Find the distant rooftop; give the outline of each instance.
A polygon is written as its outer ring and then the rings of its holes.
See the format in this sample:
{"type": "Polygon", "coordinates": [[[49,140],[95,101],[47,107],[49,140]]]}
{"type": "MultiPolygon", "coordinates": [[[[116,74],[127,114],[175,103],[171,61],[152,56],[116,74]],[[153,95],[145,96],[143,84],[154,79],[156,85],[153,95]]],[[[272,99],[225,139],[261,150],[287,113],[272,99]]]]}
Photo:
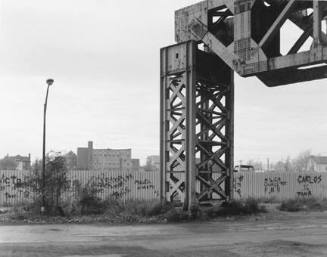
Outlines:
{"type": "Polygon", "coordinates": [[[109,151],[128,151],[126,150],[132,151],[132,149],[130,148],[120,148],[116,149],[110,148],[94,148],[93,145],[93,141],[89,141],[88,144],[88,146],[86,147],[79,147],[76,149],[86,149],[90,148],[94,150],[109,151]]]}
{"type": "Polygon", "coordinates": [[[318,164],[326,164],[327,166],[327,156],[311,156],[312,159],[318,164]]]}
{"type": "Polygon", "coordinates": [[[20,156],[22,155],[11,156],[7,155],[6,158],[9,158],[16,161],[17,162],[30,162],[30,155],[28,156],[20,156]]]}

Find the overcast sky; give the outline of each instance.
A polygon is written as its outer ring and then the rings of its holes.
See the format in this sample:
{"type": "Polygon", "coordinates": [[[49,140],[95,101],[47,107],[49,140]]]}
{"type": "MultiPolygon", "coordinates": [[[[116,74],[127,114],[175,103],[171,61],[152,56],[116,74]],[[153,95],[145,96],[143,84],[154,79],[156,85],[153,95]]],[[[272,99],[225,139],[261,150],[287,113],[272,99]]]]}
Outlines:
{"type": "MultiPolygon", "coordinates": [[[[1,92],[0,111],[1,124],[0,129],[0,156],[32,153],[32,159],[41,157],[42,149],[42,114],[46,87],[45,80],[49,77],[56,79],[49,96],[47,128],[47,150],[66,151],[87,145],[87,141],[94,140],[94,148],[132,148],[133,157],[144,159],[148,155],[159,154],[159,49],[164,46],[174,44],[174,10],[196,2],[195,0],[161,0],[123,1],[101,0],[0,0],[0,88],[1,92]]],[[[236,77],[235,160],[264,160],[268,157],[275,160],[288,156],[294,156],[303,150],[310,149],[316,154],[327,154],[327,97],[326,80],[317,81],[276,88],[267,88],[255,78],[245,79],[236,77]]],[[[291,31],[290,36],[294,36],[295,31],[291,31]]]]}

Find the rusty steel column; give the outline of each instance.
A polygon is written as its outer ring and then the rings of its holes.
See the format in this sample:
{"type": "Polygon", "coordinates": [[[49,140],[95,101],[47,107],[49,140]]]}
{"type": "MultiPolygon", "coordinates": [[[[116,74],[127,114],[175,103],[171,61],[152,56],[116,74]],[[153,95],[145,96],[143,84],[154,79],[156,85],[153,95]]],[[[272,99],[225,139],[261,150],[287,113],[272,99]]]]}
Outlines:
{"type": "Polygon", "coordinates": [[[161,106],[160,123],[161,135],[160,142],[161,164],[161,200],[181,204],[184,208],[189,210],[193,205],[226,201],[232,199],[233,163],[233,136],[234,88],[233,71],[216,56],[199,50],[196,41],[190,41],[161,49],[161,106]]]}

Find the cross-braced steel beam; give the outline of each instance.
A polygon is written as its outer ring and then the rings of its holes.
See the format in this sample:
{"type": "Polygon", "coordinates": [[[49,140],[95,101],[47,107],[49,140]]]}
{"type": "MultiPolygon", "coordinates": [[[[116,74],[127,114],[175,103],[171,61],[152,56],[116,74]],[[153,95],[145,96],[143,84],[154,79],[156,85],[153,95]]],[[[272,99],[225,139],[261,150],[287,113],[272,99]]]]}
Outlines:
{"type": "Polygon", "coordinates": [[[196,42],[191,41],[184,43],[162,49],[161,54],[161,174],[162,178],[161,195],[162,199],[171,202],[181,202],[187,210],[194,204],[230,200],[232,196],[231,186],[233,182],[233,130],[234,108],[234,93],[233,72],[227,65],[216,56],[199,50],[196,42]]]}
{"type": "Polygon", "coordinates": [[[183,8],[177,11],[175,20],[176,28],[176,42],[183,42],[194,40],[204,43],[209,50],[217,55],[232,69],[243,77],[256,76],[265,84],[271,87],[323,78],[327,78],[327,1],[323,0],[205,0],[191,6],[183,8]],[[297,39],[289,37],[285,43],[283,30],[288,28],[290,21],[303,31],[297,39]],[[310,69],[318,64],[325,69],[310,69]],[[293,45],[289,50],[288,45],[293,45]]]}
{"type": "Polygon", "coordinates": [[[256,76],[269,87],[327,78],[327,1],[319,0],[203,0],[198,3],[181,9],[176,12],[175,24],[176,40],[180,44],[161,49],[161,197],[167,201],[183,203],[185,207],[190,209],[193,204],[217,201],[232,199],[233,167],[234,88],[233,79],[233,70],[243,77],[256,76]],[[287,21],[294,23],[302,32],[296,40],[290,38],[291,48],[286,51],[281,51],[285,46],[282,37],[283,28],[287,28],[287,21]],[[198,44],[203,44],[204,51],[199,51],[198,44]]]}

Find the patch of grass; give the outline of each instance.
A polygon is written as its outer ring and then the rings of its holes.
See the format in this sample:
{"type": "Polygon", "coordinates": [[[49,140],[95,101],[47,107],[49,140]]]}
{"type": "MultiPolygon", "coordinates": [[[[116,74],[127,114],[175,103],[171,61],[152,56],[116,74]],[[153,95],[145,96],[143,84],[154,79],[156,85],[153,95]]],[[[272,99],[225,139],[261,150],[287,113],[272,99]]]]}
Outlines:
{"type": "Polygon", "coordinates": [[[123,206],[123,212],[132,215],[140,216],[144,217],[153,216],[160,214],[161,209],[160,202],[154,201],[147,201],[133,200],[129,200],[128,202],[127,200],[123,206]],[[155,209],[157,208],[158,210],[155,209]]]}
{"type": "Polygon", "coordinates": [[[170,217],[174,213],[168,214],[175,208],[170,204],[163,204],[157,200],[149,201],[131,200],[127,201],[111,198],[103,201],[96,198],[93,202],[90,197],[84,197],[82,203],[73,201],[70,198],[62,203],[62,207],[65,214],[64,216],[47,215],[41,216],[38,210],[40,204],[36,202],[31,204],[21,205],[11,208],[8,214],[8,221],[18,222],[37,223],[44,221],[46,223],[51,223],[55,222],[64,223],[78,223],[86,221],[90,223],[95,222],[104,222],[120,224],[141,223],[163,222],[167,220],[166,216],[170,217]]]}
{"type": "Polygon", "coordinates": [[[190,212],[190,213],[184,211],[180,208],[173,208],[166,213],[165,216],[168,222],[179,222],[195,220],[207,220],[212,218],[221,217],[237,216],[248,215],[256,215],[260,213],[267,213],[265,206],[259,204],[259,201],[254,199],[248,199],[246,200],[235,200],[229,203],[224,203],[220,206],[216,206],[206,209],[200,209],[199,206],[192,206],[190,212]]]}
{"type": "Polygon", "coordinates": [[[271,204],[279,203],[282,201],[274,196],[272,197],[263,197],[258,199],[259,204],[260,203],[271,204]]]}
{"type": "Polygon", "coordinates": [[[162,215],[173,209],[175,209],[174,208],[173,204],[167,202],[163,203],[162,203],[159,201],[153,201],[149,207],[147,214],[149,216],[155,216],[162,215]]]}
{"type": "Polygon", "coordinates": [[[30,213],[26,204],[20,204],[22,205],[15,206],[8,211],[9,217],[13,220],[23,220],[27,219],[30,215],[30,213]]]}
{"type": "Polygon", "coordinates": [[[87,193],[78,202],[71,199],[67,199],[61,203],[62,208],[65,215],[60,217],[54,216],[40,216],[39,211],[39,203],[31,204],[27,206],[22,206],[13,209],[11,214],[12,220],[28,222],[33,223],[34,219],[38,222],[43,221],[47,223],[50,222],[68,223],[95,222],[107,222],[112,224],[137,223],[180,222],[196,220],[207,220],[211,218],[222,217],[245,215],[255,215],[266,211],[265,207],[260,205],[257,200],[251,199],[240,201],[234,201],[210,208],[205,210],[196,205],[192,206],[190,211],[185,211],[180,207],[173,206],[171,203],[162,203],[158,200],[148,201],[132,200],[124,201],[114,198],[109,198],[103,201],[87,193]]]}
{"type": "Polygon", "coordinates": [[[207,210],[206,213],[207,214],[209,218],[220,217],[232,216],[249,215],[256,215],[260,213],[266,213],[267,211],[265,207],[260,205],[259,204],[258,200],[257,200],[250,198],[244,201],[238,200],[231,201],[230,203],[224,203],[220,206],[216,206],[207,210]]]}
{"type": "Polygon", "coordinates": [[[184,211],[180,208],[172,208],[164,214],[164,216],[168,222],[172,222],[173,223],[185,221],[190,220],[190,217],[187,212],[184,211]]]}
{"type": "Polygon", "coordinates": [[[23,220],[27,218],[26,212],[19,207],[15,207],[9,212],[11,219],[16,220],[23,220]]]}
{"type": "Polygon", "coordinates": [[[280,206],[279,205],[279,210],[284,211],[290,212],[307,211],[322,211],[327,210],[327,199],[321,199],[313,197],[309,197],[311,198],[302,198],[290,199],[282,202],[280,206]]]}
{"type": "Polygon", "coordinates": [[[282,211],[292,212],[296,212],[300,211],[303,207],[300,205],[302,205],[298,199],[291,199],[282,202],[278,209],[282,211]]]}
{"type": "Polygon", "coordinates": [[[152,217],[162,215],[174,207],[171,204],[167,203],[162,204],[159,200],[148,201],[134,200],[129,200],[124,202],[120,200],[114,199],[109,198],[103,202],[103,207],[105,210],[105,214],[112,215],[127,215],[143,217],[152,217]]]}
{"type": "MultiPolygon", "coordinates": [[[[173,207],[168,204],[163,204],[157,200],[148,201],[140,200],[130,200],[124,201],[115,197],[110,197],[105,200],[100,199],[97,195],[96,189],[92,185],[88,186],[82,187],[81,186],[79,196],[78,205],[80,208],[80,215],[106,215],[114,217],[121,216],[127,217],[127,216],[150,217],[161,215],[165,213],[173,207]]],[[[79,208],[74,208],[75,210],[79,208]]]]}

